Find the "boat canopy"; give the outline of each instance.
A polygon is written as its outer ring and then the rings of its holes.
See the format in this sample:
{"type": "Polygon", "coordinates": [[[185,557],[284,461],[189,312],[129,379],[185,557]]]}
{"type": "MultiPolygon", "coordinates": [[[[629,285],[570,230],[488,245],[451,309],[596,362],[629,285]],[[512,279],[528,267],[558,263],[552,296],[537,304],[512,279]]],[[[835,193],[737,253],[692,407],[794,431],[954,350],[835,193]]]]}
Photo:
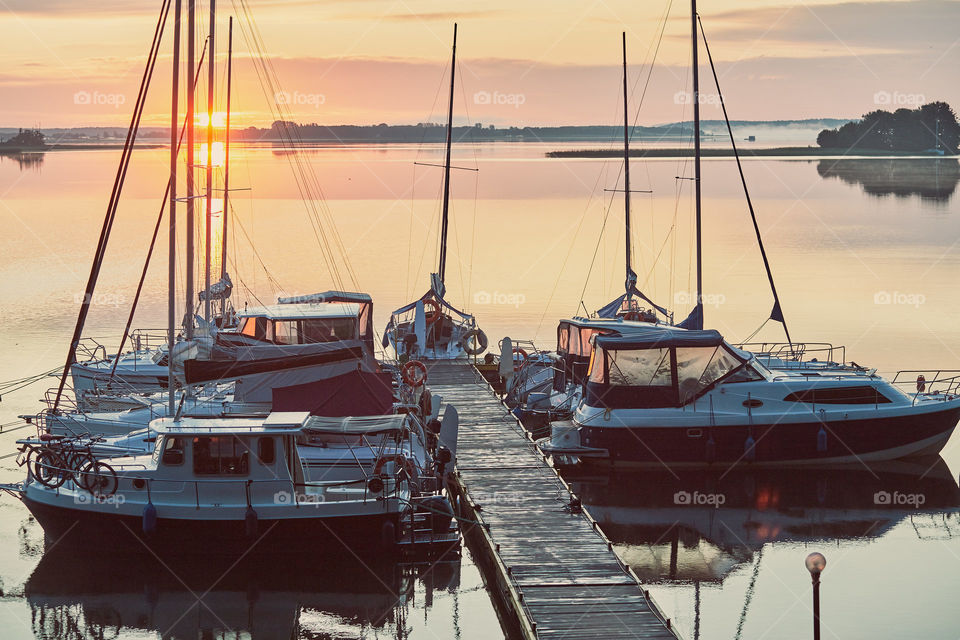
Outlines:
{"type": "Polygon", "coordinates": [[[415,310],[417,303],[422,301],[431,300],[435,301],[440,306],[441,311],[446,310],[458,316],[462,320],[469,323],[474,322],[474,316],[457,309],[448,303],[435,289],[431,288],[430,290],[418,299],[394,311],[386,327],[382,341],[383,348],[389,346],[389,335],[400,323],[400,316],[411,311],[415,310]]]}
{"type": "Polygon", "coordinates": [[[586,404],[612,409],[678,407],[688,404],[708,391],[713,385],[734,375],[744,367],[751,355],[727,344],[719,332],[712,330],[691,331],[670,327],[637,327],[626,335],[602,335],[596,337],[594,353],[586,384],[586,404]]]}
{"type": "Polygon", "coordinates": [[[397,433],[401,431],[407,418],[407,414],[396,414],[392,415],[360,416],[331,417],[313,416],[304,423],[304,430],[308,432],[341,434],[346,435],[370,435],[388,433],[397,433]]]}
{"type": "Polygon", "coordinates": [[[345,303],[359,305],[358,322],[360,333],[360,337],[368,346],[372,353],[374,344],[373,315],[373,303],[372,298],[369,294],[357,292],[349,292],[332,290],[313,294],[285,297],[278,297],[278,304],[283,305],[316,304],[332,304],[345,303]]]}
{"type": "Polygon", "coordinates": [[[597,311],[597,315],[603,318],[615,318],[623,306],[623,302],[627,299],[628,295],[632,297],[637,297],[645,301],[655,309],[666,317],[670,317],[670,313],[664,308],[658,305],[637,289],[635,285],[631,284],[629,292],[623,294],[597,311]]]}

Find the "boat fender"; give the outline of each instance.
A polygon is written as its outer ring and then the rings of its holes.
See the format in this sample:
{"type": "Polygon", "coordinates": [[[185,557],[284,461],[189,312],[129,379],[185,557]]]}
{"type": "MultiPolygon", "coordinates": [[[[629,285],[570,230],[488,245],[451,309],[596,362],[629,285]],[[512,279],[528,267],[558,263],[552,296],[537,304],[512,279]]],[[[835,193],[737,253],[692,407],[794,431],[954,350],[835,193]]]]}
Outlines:
{"type": "Polygon", "coordinates": [[[748,435],[744,447],[744,458],[750,462],[755,461],[756,457],[755,441],[752,435],[748,435]]]}
{"type": "Polygon", "coordinates": [[[825,453],[827,450],[827,433],[822,425],[817,435],[817,449],[818,453],[825,453]]]}
{"type": "Polygon", "coordinates": [[[706,460],[708,463],[712,463],[716,461],[716,444],[711,434],[706,442],[705,451],[706,460]]]}
{"type": "Polygon", "coordinates": [[[157,527],[157,511],[152,501],[148,501],[144,508],[142,516],[142,529],[145,534],[151,534],[155,532],[157,527]]]}
{"type": "Polygon", "coordinates": [[[378,494],[383,490],[384,486],[383,480],[378,477],[372,477],[368,482],[368,489],[371,493],[378,494]]]}
{"type": "Polygon", "coordinates": [[[439,435],[441,430],[442,424],[439,419],[434,419],[429,421],[427,426],[429,432],[435,435],[439,435]]]}
{"type": "Polygon", "coordinates": [[[925,391],[926,383],[925,376],[921,374],[922,375],[918,375],[916,383],[917,391],[918,393],[922,393],[925,391]]]}
{"type": "Polygon", "coordinates": [[[251,538],[256,537],[258,529],[258,515],[254,508],[249,504],[245,513],[245,523],[246,535],[251,538]]]}
{"type": "Polygon", "coordinates": [[[428,512],[431,529],[434,533],[443,533],[449,530],[450,524],[454,515],[453,510],[446,498],[442,496],[432,496],[427,498],[420,503],[422,510],[428,512]]]}
{"type": "Polygon", "coordinates": [[[436,461],[439,462],[437,470],[438,474],[441,478],[444,476],[446,466],[453,460],[452,452],[447,447],[441,446],[437,453],[436,461]]]}
{"type": "Polygon", "coordinates": [[[393,522],[387,521],[383,523],[381,530],[381,541],[384,548],[392,548],[396,541],[396,528],[393,522]]]}
{"type": "MultiPolygon", "coordinates": [[[[478,355],[484,352],[488,347],[489,343],[486,335],[481,329],[473,329],[464,335],[461,341],[461,346],[466,354],[472,356],[478,355]],[[475,340],[474,346],[470,346],[473,340],[475,340]]],[[[492,363],[492,358],[492,354],[488,354],[491,358],[488,364],[492,363]]]]}
{"type": "Polygon", "coordinates": [[[511,412],[515,419],[519,421],[522,421],[523,412],[522,407],[518,406],[514,408],[513,408],[511,412]]]}

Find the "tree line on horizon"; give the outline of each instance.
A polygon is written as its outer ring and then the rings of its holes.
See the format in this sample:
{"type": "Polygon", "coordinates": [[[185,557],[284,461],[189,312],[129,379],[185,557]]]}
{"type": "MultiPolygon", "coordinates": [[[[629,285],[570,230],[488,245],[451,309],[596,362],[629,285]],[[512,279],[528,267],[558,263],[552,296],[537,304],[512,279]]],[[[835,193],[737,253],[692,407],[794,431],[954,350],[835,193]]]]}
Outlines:
{"type": "Polygon", "coordinates": [[[823,148],[854,150],[914,151],[918,152],[938,150],[949,155],[957,154],[960,143],[960,125],[952,108],[945,102],[931,102],[915,109],[901,108],[894,111],[877,110],[864,114],[860,120],[849,122],[835,129],[823,129],[817,137],[817,144],[823,148]]]}

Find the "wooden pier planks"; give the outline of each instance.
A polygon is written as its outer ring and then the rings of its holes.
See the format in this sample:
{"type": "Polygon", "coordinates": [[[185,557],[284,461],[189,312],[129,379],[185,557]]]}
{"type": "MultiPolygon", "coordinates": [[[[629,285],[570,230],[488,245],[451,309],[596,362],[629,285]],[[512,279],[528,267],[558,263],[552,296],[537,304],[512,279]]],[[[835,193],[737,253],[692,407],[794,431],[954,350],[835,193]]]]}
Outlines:
{"type": "Polygon", "coordinates": [[[474,537],[488,556],[487,566],[496,574],[491,586],[498,587],[506,608],[514,615],[522,635],[533,638],[619,638],[678,638],[643,592],[635,577],[621,565],[605,537],[587,513],[570,513],[570,491],[478,373],[467,363],[431,363],[428,383],[434,395],[455,406],[459,414],[457,465],[462,514],[483,523],[474,537]]]}

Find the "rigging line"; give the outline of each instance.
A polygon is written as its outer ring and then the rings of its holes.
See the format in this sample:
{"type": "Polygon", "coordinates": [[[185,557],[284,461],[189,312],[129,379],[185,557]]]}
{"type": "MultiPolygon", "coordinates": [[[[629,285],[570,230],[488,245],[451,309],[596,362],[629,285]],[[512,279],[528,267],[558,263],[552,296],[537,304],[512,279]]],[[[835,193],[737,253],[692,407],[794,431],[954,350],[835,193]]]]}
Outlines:
{"type": "MultiPolygon", "coordinates": [[[[231,204],[231,220],[240,230],[244,237],[250,245],[253,254],[262,268],[270,284],[278,290],[283,290],[279,282],[270,271],[260,254],[243,224],[235,214],[232,203],[231,204]]],[[[235,257],[234,259],[234,272],[239,274],[239,266],[235,257]]]]}
{"type": "Polygon", "coordinates": [[[705,49],[717,89],[721,107],[733,150],[745,197],[755,232],[760,252],[774,299],[774,306],[769,317],[782,324],[788,342],[792,348],[792,343],[785,319],[782,312],[780,301],[767,255],[765,249],[754,208],[750,196],[738,151],[722,93],[710,50],[699,14],[697,19],[703,39],[705,49]]]}
{"type": "MultiPolygon", "coordinates": [[[[148,249],[144,264],[121,339],[111,370],[109,380],[114,380],[117,367],[132,325],[157,239],[170,191],[173,178],[168,177],[160,209],[148,249]]],[[[184,122],[180,129],[177,145],[177,155],[179,155],[187,124],[187,119],[185,113],[184,122]]],[[[200,61],[194,78],[194,82],[198,80],[206,50],[206,43],[201,51],[200,61]]],[[[172,349],[172,344],[167,347],[172,349]]]]}
{"type": "Polygon", "coordinates": [[[138,94],[114,183],[86,287],[85,294],[79,313],[52,409],[56,414],[71,366],[75,362],[76,352],[89,310],[117,210],[119,198],[132,154],[133,144],[137,135],[147,93],[157,58],[167,17],[170,0],[163,0],[150,50],[144,70],[138,94]]]}
{"type": "MultiPolygon", "coordinates": [[[[297,180],[298,187],[322,255],[333,280],[340,288],[344,288],[337,268],[335,252],[339,253],[348,275],[356,286],[357,280],[349,261],[317,177],[299,151],[303,144],[298,128],[289,126],[290,116],[288,108],[275,100],[270,112],[279,119],[277,130],[283,143],[291,150],[285,154],[297,180]],[[319,208],[314,200],[314,193],[319,201],[319,208]]],[[[235,9],[238,2],[244,18],[240,24],[245,40],[256,55],[252,59],[261,87],[268,97],[272,88],[274,96],[281,95],[278,75],[272,61],[266,54],[263,40],[246,0],[234,0],[235,9]]]]}

